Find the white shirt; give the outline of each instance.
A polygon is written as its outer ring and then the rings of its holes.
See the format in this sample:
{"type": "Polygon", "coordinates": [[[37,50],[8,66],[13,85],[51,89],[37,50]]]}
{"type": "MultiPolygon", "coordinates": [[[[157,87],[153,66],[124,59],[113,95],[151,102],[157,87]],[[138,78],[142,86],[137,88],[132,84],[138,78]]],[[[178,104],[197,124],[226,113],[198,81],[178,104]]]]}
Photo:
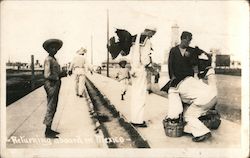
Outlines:
{"type": "Polygon", "coordinates": [[[121,80],[127,78],[128,80],[129,76],[129,69],[127,68],[120,68],[117,74],[118,74],[119,79],[121,80]]]}
{"type": "Polygon", "coordinates": [[[59,80],[60,78],[60,73],[61,71],[60,66],[56,59],[56,58],[49,56],[45,59],[44,64],[44,75],[45,79],[52,80],[59,80]]]}
{"type": "Polygon", "coordinates": [[[73,59],[72,63],[71,64],[71,69],[78,68],[85,68],[86,60],[84,55],[78,55],[80,54],[76,55],[73,59]]]}
{"type": "Polygon", "coordinates": [[[144,69],[145,66],[150,63],[151,45],[150,39],[146,39],[145,44],[146,45],[140,45],[139,42],[140,38],[139,34],[140,35],[139,33],[138,36],[136,38],[135,44],[132,46],[131,51],[132,52],[131,57],[131,64],[132,72],[136,71],[137,68],[145,70],[144,69]]]}
{"type": "Polygon", "coordinates": [[[184,56],[185,52],[186,52],[186,48],[184,48],[184,49],[179,47],[180,51],[182,56],[184,56]]]}
{"type": "Polygon", "coordinates": [[[71,71],[74,70],[74,73],[77,74],[83,74],[87,71],[87,67],[88,68],[86,63],[86,59],[84,55],[77,54],[73,59],[72,63],[71,64],[70,69],[71,71]]]}

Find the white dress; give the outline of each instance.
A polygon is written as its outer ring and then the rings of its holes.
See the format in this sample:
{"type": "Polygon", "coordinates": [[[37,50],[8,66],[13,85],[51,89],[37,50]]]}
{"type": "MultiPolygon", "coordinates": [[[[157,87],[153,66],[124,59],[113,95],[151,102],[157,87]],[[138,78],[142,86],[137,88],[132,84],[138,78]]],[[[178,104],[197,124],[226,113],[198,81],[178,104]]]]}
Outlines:
{"type": "Polygon", "coordinates": [[[132,47],[131,52],[131,74],[133,74],[134,73],[136,77],[132,77],[131,97],[130,112],[131,110],[130,121],[133,123],[141,124],[144,120],[144,111],[146,102],[147,90],[147,80],[146,76],[147,74],[145,69],[145,65],[149,64],[150,60],[149,56],[151,48],[151,43],[149,39],[146,39],[145,45],[140,45],[139,42],[140,37],[138,33],[135,43],[132,47]]]}

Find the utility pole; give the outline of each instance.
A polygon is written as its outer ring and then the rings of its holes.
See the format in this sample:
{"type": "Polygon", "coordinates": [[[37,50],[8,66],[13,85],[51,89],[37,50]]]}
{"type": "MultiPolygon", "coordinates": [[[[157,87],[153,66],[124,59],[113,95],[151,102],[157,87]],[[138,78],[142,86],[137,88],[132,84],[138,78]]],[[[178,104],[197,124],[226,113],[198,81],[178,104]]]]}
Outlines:
{"type": "Polygon", "coordinates": [[[34,69],[34,55],[31,55],[31,89],[33,90],[35,87],[35,82],[34,84],[35,80],[34,69]]]}
{"type": "MultiPolygon", "coordinates": [[[[109,46],[109,10],[107,10],[107,46],[109,46]]],[[[107,77],[109,77],[109,52],[107,47],[107,77]]]]}
{"type": "Polygon", "coordinates": [[[91,65],[93,65],[93,37],[91,33],[91,65]]]}

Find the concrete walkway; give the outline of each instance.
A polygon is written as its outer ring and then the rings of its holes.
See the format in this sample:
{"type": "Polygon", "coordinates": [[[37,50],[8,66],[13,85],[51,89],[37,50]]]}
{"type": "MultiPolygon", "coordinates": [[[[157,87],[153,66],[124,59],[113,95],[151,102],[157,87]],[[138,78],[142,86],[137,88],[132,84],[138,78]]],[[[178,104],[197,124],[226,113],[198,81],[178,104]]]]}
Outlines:
{"type": "MultiPolygon", "coordinates": [[[[221,125],[218,130],[212,131],[212,138],[207,141],[198,143],[192,142],[191,137],[189,136],[184,136],[176,138],[167,137],[164,132],[162,121],[166,115],[168,108],[168,102],[166,98],[153,94],[147,96],[145,112],[144,116],[148,126],[147,128],[136,128],[139,132],[148,142],[151,148],[205,148],[241,148],[241,125],[223,119],[221,125]]],[[[103,95],[104,94],[122,115],[129,120],[130,116],[130,86],[125,97],[124,101],[120,100],[120,87],[119,82],[113,79],[97,74],[90,75],[89,73],[88,77],[100,91],[103,95]]]]}
{"type": "Polygon", "coordinates": [[[46,109],[46,95],[45,91],[43,87],[41,87],[14,103],[8,106],[6,112],[6,120],[7,124],[6,128],[7,140],[8,138],[7,147],[10,148],[77,148],[97,148],[101,146],[95,141],[96,136],[94,130],[95,127],[89,115],[87,102],[85,98],[80,98],[75,95],[74,86],[74,80],[73,75],[72,77],[64,78],[62,80],[62,85],[59,96],[59,101],[57,110],[52,127],[52,129],[56,130],[62,134],[58,135],[60,139],[45,139],[44,136],[45,124],[44,126],[43,121],[46,109]]]}
{"type": "MultiPolygon", "coordinates": [[[[88,104],[85,98],[79,98],[75,96],[74,89],[74,76],[62,79],[62,84],[57,111],[54,120],[52,128],[60,132],[59,139],[44,139],[44,130],[45,126],[42,124],[46,108],[46,94],[43,87],[39,88],[6,108],[6,135],[8,140],[7,144],[6,157],[40,157],[51,157],[48,155],[53,155],[53,157],[101,157],[99,156],[113,157],[187,157],[242,157],[242,145],[240,140],[241,136],[241,125],[226,120],[222,120],[222,124],[218,130],[212,132],[213,138],[205,142],[197,143],[193,143],[190,136],[184,136],[177,138],[171,138],[166,136],[163,129],[162,121],[166,114],[168,109],[168,102],[166,98],[151,93],[147,98],[147,103],[145,111],[145,119],[148,124],[148,128],[136,128],[142,137],[148,141],[151,149],[107,150],[103,142],[96,142],[96,137],[100,140],[101,135],[95,135],[94,129],[95,127],[88,112],[88,104]],[[87,151],[81,149],[88,149],[87,151]]],[[[104,94],[123,116],[129,120],[130,110],[130,86],[123,102],[120,99],[120,91],[119,82],[98,74],[88,75],[88,77],[100,91],[104,94]]]]}

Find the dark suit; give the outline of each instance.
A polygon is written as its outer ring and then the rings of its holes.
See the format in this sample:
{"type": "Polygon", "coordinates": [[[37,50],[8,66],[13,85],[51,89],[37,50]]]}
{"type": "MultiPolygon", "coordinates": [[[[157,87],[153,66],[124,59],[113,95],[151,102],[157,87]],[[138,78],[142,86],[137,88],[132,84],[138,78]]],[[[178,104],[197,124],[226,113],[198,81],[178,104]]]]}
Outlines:
{"type": "Polygon", "coordinates": [[[173,47],[170,52],[168,62],[169,75],[171,79],[174,75],[177,79],[183,79],[188,76],[194,76],[194,71],[192,67],[193,67],[192,63],[190,59],[190,57],[182,56],[181,52],[180,51],[179,46],[175,46],[177,47],[173,47]]]}

